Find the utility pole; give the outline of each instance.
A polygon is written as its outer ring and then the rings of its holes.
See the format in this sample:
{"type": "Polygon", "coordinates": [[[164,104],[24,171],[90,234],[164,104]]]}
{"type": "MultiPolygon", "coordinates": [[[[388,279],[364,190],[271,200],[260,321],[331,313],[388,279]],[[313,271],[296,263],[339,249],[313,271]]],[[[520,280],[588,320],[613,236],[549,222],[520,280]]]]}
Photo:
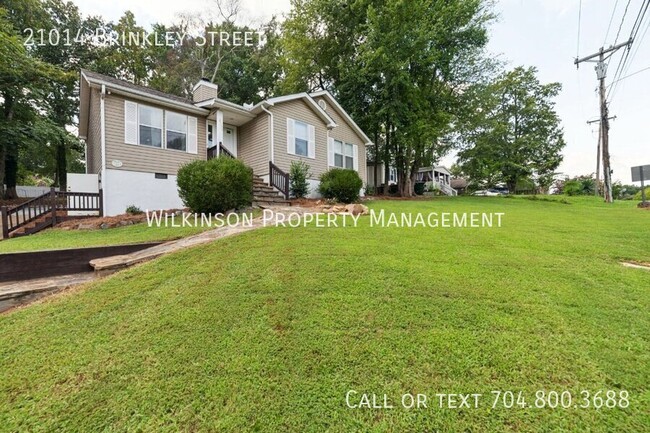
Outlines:
{"type": "Polygon", "coordinates": [[[583,62],[596,62],[595,68],[599,82],[600,110],[600,124],[601,136],[600,140],[602,149],[602,160],[604,184],[604,193],[605,201],[609,203],[613,201],[612,193],[611,172],[609,148],[609,125],[608,110],[606,98],[606,91],[605,80],[607,73],[607,65],[605,62],[614,52],[621,48],[630,46],[634,40],[632,38],[626,42],[613,46],[606,49],[601,47],[598,53],[579,59],[575,59],[574,64],[579,67],[579,64],[583,62]],[[598,60],[593,59],[598,58],[598,60]]]}
{"type": "MultiPolygon", "coordinates": [[[[599,123],[599,128],[597,149],[596,168],[595,190],[594,192],[595,196],[600,196],[600,169],[601,153],[602,133],[601,118],[596,120],[588,121],[587,124],[599,123]]],[[[616,119],[616,115],[607,119],[610,120],[616,119]]]]}

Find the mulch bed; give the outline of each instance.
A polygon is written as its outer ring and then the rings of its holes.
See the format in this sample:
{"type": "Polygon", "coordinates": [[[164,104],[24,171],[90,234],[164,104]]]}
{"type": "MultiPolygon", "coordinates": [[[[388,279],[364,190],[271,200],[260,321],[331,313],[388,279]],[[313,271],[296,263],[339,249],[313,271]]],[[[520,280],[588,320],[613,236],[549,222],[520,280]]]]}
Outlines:
{"type": "Polygon", "coordinates": [[[6,206],[11,209],[32,199],[33,198],[27,197],[20,197],[22,198],[10,199],[0,199],[0,207],[5,206],[6,206]]]}
{"type": "MultiPolygon", "coordinates": [[[[114,216],[100,217],[77,218],[61,222],[55,227],[66,230],[88,230],[112,228],[136,224],[146,221],[146,213],[140,214],[123,214],[114,216]]],[[[173,210],[162,211],[170,214],[184,211],[182,210],[173,209],[173,210]]]]}

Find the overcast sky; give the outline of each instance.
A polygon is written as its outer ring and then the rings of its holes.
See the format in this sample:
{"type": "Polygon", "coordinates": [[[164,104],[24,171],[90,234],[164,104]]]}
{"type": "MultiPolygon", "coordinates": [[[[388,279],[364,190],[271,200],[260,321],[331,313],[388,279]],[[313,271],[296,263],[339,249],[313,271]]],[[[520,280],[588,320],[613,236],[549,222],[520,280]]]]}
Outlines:
{"type": "MultiPolygon", "coordinates": [[[[584,63],[578,71],[572,62],[578,53],[582,57],[595,52],[603,45],[609,46],[615,41],[627,1],[599,0],[582,0],[581,28],[578,47],[578,21],[581,0],[499,0],[496,6],[500,19],[491,26],[491,36],[488,49],[508,62],[511,67],[521,65],[538,67],[541,82],[558,81],[564,86],[557,100],[557,110],[562,120],[567,145],[564,151],[564,161],[559,170],[570,175],[595,173],[598,124],[587,125],[587,121],[598,117],[597,79],[592,63],[584,63]],[[614,3],[619,3],[614,14],[614,3]]],[[[631,183],[630,167],[650,163],[650,68],[621,81],[612,96],[610,114],[618,117],[610,123],[610,149],[614,180],[631,183]]],[[[99,14],[110,20],[117,20],[127,8],[133,11],[139,24],[147,26],[155,22],[171,23],[177,13],[185,11],[201,11],[216,6],[209,0],[114,0],[74,0],[83,14],[99,14]]],[[[255,23],[289,11],[290,0],[243,0],[244,20],[248,23],[255,23]]],[[[625,76],[650,67],[650,35],[640,39],[649,25],[644,24],[630,53],[631,59],[625,76]]],[[[630,0],[629,8],[618,39],[620,43],[629,38],[633,23],[643,0],[630,0]]],[[[612,82],[619,59],[622,54],[622,50],[611,59],[607,84],[612,82]]],[[[449,166],[455,159],[450,155],[441,162],[449,166]]]]}

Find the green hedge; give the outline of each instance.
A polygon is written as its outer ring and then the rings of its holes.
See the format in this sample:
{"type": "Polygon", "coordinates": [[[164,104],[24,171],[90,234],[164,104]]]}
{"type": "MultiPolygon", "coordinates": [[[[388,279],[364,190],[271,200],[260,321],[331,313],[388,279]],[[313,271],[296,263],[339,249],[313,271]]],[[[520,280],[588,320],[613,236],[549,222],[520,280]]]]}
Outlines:
{"type": "Polygon", "coordinates": [[[223,156],[205,161],[195,161],[185,165],[179,170],[177,181],[179,194],[184,203],[193,212],[210,214],[223,213],[229,210],[240,208],[250,205],[252,201],[252,170],[239,160],[223,156]]]}
{"type": "Polygon", "coordinates": [[[358,200],[363,183],[357,172],[353,170],[349,169],[333,168],[321,175],[320,180],[319,191],[322,196],[329,199],[334,199],[343,203],[351,203],[358,200]]]}

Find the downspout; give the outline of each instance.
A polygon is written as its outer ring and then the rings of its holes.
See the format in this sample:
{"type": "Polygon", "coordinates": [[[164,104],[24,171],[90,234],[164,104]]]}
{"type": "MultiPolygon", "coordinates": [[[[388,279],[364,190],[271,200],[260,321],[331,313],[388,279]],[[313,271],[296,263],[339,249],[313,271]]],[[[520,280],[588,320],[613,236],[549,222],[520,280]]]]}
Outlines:
{"type": "Polygon", "coordinates": [[[105,124],[105,102],[106,88],[103,83],[101,87],[100,106],[100,137],[101,157],[100,180],[99,185],[101,189],[102,197],[101,196],[102,206],[100,212],[101,216],[105,215],[106,199],[105,187],[106,179],[106,147],[105,124]]]}
{"type": "Polygon", "coordinates": [[[270,138],[269,142],[270,148],[270,161],[274,163],[274,120],[273,113],[270,111],[262,104],[261,106],[260,104],[261,109],[268,114],[269,114],[270,128],[269,127],[270,138]]]}

